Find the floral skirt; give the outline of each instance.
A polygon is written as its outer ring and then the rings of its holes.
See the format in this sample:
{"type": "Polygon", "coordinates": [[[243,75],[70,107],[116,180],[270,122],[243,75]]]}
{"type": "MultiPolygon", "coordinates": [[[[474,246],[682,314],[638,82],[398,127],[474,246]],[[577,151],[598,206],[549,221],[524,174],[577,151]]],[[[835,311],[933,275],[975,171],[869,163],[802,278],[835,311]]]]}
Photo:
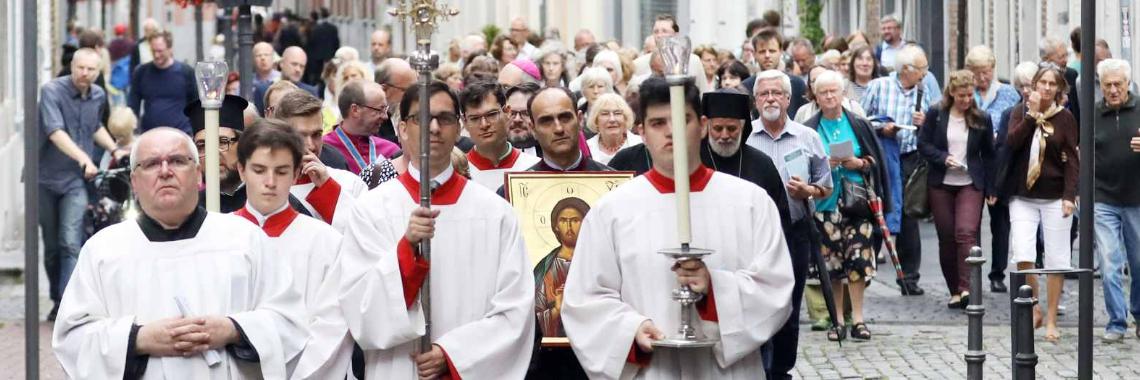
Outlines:
{"type": "MultiPolygon", "coordinates": [[[[831,280],[868,281],[876,274],[876,260],[874,248],[872,244],[874,227],[872,220],[847,218],[837,211],[824,211],[814,213],[821,236],[821,253],[824,259],[831,280]]],[[[819,279],[815,267],[811,266],[809,270],[809,278],[819,279]]]]}

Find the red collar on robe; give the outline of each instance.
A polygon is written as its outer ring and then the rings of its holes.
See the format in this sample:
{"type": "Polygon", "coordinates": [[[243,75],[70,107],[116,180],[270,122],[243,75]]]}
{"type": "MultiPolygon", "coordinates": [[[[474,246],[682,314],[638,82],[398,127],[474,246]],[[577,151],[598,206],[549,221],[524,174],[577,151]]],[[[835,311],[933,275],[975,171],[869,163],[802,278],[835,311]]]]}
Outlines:
{"type": "Polygon", "coordinates": [[[472,148],[467,154],[466,156],[470,165],[480,170],[507,169],[513,167],[517,160],[521,156],[521,152],[519,149],[511,148],[510,153],[496,165],[488,159],[476,152],[476,149],[472,148]]]}
{"type": "MultiPolygon", "coordinates": [[[[665,176],[654,168],[646,172],[645,176],[652,185],[662,194],[669,194],[675,192],[675,184],[674,180],[665,176]]],[[[699,165],[697,169],[689,176],[690,188],[690,192],[698,192],[703,191],[713,175],[714,171],[703,165],[699,165]]]]}
{"type": "MultiPolygon", "coordinates": [[[[432,192],[431,201],[432,205],[451,205],[457,202],[468,180],[458,173],[454,173],[447,181],[432,192]]],[[[408,171],[399,175],[398,179],[408,192],[412,199],[418,204],[419,200],[420,185],[419,181],[411,176],[408,171]]]]}
{"type": "MultiPolygon", "coordinates": [[[[300,213],[291,208],[286,205],[285,209],[268,217],[265,223],[261,228],[270,237],[279,237],[300,213]]],[[[258,224],[257,217],[252,214],[245,206],[233,213],[250,221],[256,225],[258,224]]]]}

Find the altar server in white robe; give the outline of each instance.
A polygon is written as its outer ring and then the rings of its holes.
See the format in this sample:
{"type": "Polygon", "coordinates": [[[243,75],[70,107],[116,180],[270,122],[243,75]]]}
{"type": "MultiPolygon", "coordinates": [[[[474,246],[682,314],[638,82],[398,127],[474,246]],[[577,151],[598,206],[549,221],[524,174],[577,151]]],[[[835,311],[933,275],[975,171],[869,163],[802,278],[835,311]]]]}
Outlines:
{"type": "Polygon", "coordinates": [[[141,135],[133,152],[131,181],[141,210],[138,220],[128,220],[99,231],[83,248],[75,273],[62,301],[53,333],[53,349],[68,377],[86,379],[232,379],[251,378],[282,379],[286,377],[286,362],[299,353],[306,338],[299,294],[290,286],[293,277],[287,261],[273,256],[260,229],[237,216],[211,213],[197,207],[199,178],[194,142],[183,132],[170,128],[156,128],[141,135]]]}
{"type": "Polygon", "coordinates": [[[793,280],[790,261],[777,209],[771,198],[757,185],[700,165],[699,144],[705,133],[699,122],[697,89],[689,83],[685,90],[692,218],[692,246],[716,251],[702,260],[689,260],[675,267],[673,259],[656,252],[679,246],[675,203],[671,119],[668,87],[663,78],[651,78],[642,84],[640,95],[644,141],[652,157],[653,169],[603,196],[583,221],[573,264],[564,289],[562,321],[575,353],[590,378],[693,379],[752,379],[765,377],[759,349],[783,324],[789,315],[793,280]],[[680,317],[680,305],[671,298],[671,291],[683,282],[705,297],[696,305],[703,333],[718,341],[714,347],[699,349],[654,348],[650,342],[676,333],[680,317]]]}
{"type": "Polygon", "coordinates": [[[242,144],[238,147],[237,156],[239,173],[247,188],[247,204],[235,213],[260,227],[269,237],[268,246],[273,255],[289,262],[293,273],[293,287],[300,294],[308,317],[316,304],[317,291],[324,281],[339,249],[342,235],[326,223],[300,214],[289,206],[288,201],[291,186],[298,176],[303,156],[308,153],[300,136],[284,121],[273,119],[263,119],[255,122],[242,136],[242,144]]]}
{"type": "Polygon", "coordinates": [[[290,91],[279,100],[275,110],[274,117],[285,121],[298,133],[302,136],[306,150],[300,166],[301,174],[290,191],[307,208],[311,215],[332,225],[339,231],[343,231],[343,225],[356,198],[369,189],[359,176],[348,171],[325,166],[319,159],[323,145],[321,101],[305,91],[290,91]]]}
{"type": "MultiPolygon", "coordinates": [[[[459,135],[459,101],[443,82],[435,81],[429,85],[431,121],[430,172],[435,182],[431,210],[419,207],[419,160],[410,160],[408,171],[359,197],[346,228],[339,260],[339,311],[351,334],[364,353],[364,376],[368,379],[405,379],[449,376],[453,379],[523,379],[533,346],[534,320],[533,277],[514,213],[508,204],[491,191],[456,174],[450,165],[450,153],[459,135]],[[426,330],[419,292],[427,275],[431,285],[431,351],[418,355],[417,342],[426,330]],[[417,246],[422,239],[432,239],[430,263],[419,254],[417,246]]],[[[417,84],[409,88],[402,100],[398,131],[402,141],[420,141],[418,96],[424,87],[417,84]]],[[[315,355],[343,359],[343,350],[329,349],[325,343],[311,343],[315,355]]],[[[325,364],[320,358],[309,360],[307,351],[297,374],[317,378],[309,366],[325,364]]],[[[419,144],[405,144],[405,154],[418,158],[419,144]]],[[[324,318],[327,309],[322,308],[318,320],[333,322],[337,317],[324,318]]],[[[332,345],[343,344],[343,340],[335,336],[327,340],[332,345]]]]}
{"type": "Polygon", "coordinates": [[[499,84],[491,82],[479,82],[467,85],[459,95],[463,116],[464,126],[475,146],[466,154],[472,180],[481,185],[494,191],[504,185],[506,172],[523,171],[538,163],[542,159],[513,147],[508,141],[507,123],[512,112],[520,111],[505,107],[506,97],[499,84]]]}

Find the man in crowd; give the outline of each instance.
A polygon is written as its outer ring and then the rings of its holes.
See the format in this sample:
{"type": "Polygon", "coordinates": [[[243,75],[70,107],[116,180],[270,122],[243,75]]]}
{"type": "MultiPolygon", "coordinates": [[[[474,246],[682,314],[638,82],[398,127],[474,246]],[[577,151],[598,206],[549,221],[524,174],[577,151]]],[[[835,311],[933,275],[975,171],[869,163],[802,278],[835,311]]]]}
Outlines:
{"type": "Polygon", "coordinates": [[[1068,62],[1069,52],[1068,47],[1062,40],[1050,37],[1046,37],[1038,41],[1039,57],[1041,62],[1047,62],[1057,66],[1063,73],[1069,89],[1067,96],[1067,101],[1064,105],[1073,115],[1076,120],[1080,120],[1080,111],[1078,97],[1078,87],[1076,86],[1079,72],[1073,68],[1068,66],[1068,62]]]}
{"type": "Polygon", "coordinates": [[[97,145],[113,153],[113,157],[117,160],[129,152],[118,148],[108,131],[100,126],[100,113],[107,95],[103,89],[93,84],[98,75],[101,60],[98,53],[91,49],[78,49],[71,60],[71,74],[51,80],[41,88],[39,107],[40,133],[47,139],[39,146],[38,159],[41,166],[37,178],[39,193],[39,223],[44,239],[44,264],[49,284],[49,294],[54,304],[47,320],[55,319],[63,292],[74,268],[84,239],[83,221],[88,199],[85,183],[97,174],[98,165],[92,156],[97,145]]]}
{"type": "Polygon", "coordinates": [[[343,120],[334,128],[333,132],[324,136],[323,141],[338,150],[347,160],[349,171],[358,175],[362,169],[369,166],[375,160],[391,158],[400,149],[396,144],[376,136],[380,126],[388,117],[388,102],[382,86],[376,83],[362,80],[353,80],[344,85],[338,98],[338,104],[343,120]]]}
{"type": "Polygon", "coordinates": [[[804,38],[797,38],[792,41],[790,49],[792,59],[795,64],[797,74],[806,81],[808,74],[815,65],[816,56],[811,41],[804,38]]]}
{"type": "Polygon", "coordinates": [[[369,69],[375,72],[380,64],[391,56],[391,32],[386,29],[376,29],[370,36],[370,54],[369,69]]]}
{"type": "Polygon", "coordinates": [[[483,82],[467,85],[459,96],[463,112],[464,126],[474,143],[474,148],[467,152],[466,157],[470,167],[470,176],[473,181],[494,191],[504,185],[504,172],[522,171],[538,163],[541,159],[535,156],[524,153],[512,146],[507,139],[507,112],[511,109],[504,106],[505,97],[498,84],[483,82]]]}
{"type": "Polygon", "coordinates": [[[153,57],[153,61],[141,65],[132,72],[128,103],[133,112],[140,117],[139,129],[141,133],[159,126],[170,126],[183,131],[188,135],[192,133],[189,120],[181,111],[198,97],[193,68],[173,58],[173,37],[169,31],[162,31],[150,36],[148,40],[153,57]]]}
{"type": "Polygon", "coordinates": [[[880,33],[882,42],[875,47],[874,54],[882,67],[892,70],[896,67],[896,55],[902,49],[905,44],[902,38],[902,22],[894,15],[887,15],[880,18],[880,33]]]}
{"type": "MultiPolygon", "coordinates": [[[[680,28],[675,19],[671,14],[659,14],[655,18],[652,30],[653,43],[648,53],[641,56],[634,60],[634,76],[647,76],[652,73],[651,66],[652,52],[656,51],[656,39],[673,37],[680,32],[680,28]]],[[[689,75],[694,76],[698,89],[703,93],[712,90],[705,74],[703,66],[700,61],[700,57],[690,53],[689,62],[689,75]]]]}
{"type": "Polygon", "coordinates": [[[274,68],[275,52],[271,43],[265,42],[259,42],[253,46],[252,50],[254,61],[254,76],[252,80],[252,85],[254,88],[259,87],[268,86],[277,81],[281,78],[281,72],[274,68]]]}
{"type": "Polygon", "coordinates": [[[510,25],[509,36],[512,42],[518,48],[519,58],[532,58],[538,49],[534,45],[529,42],[531,32],[525,17],[519,16],[512,20],[510,25]]]}
{"type": "Polygon", "coordinates": [[[301,201],[310,214],[327,223],[342,228],[339,222],[348,217],[355,198],[364,193],[368,188],[355,173],[326,166],[320,158],[324,150],[322,135],[321,101],[303,91],[293,91],[286,94],[278,103],[275,117],[286,122],[289,127],[303,138],[304,148],[298,167],[300,174],[290,189],[290,193],[301,201]]]}
{"type": "Polygon", "coordinates": [[[375,70],[375,82],[381,85],[389,104],[390,117],[383,121],[377,134],[381,138],[400,146],[400,142],[396,135],[393,119],[397,121],[401,119],[400,115],[396,112],[400,109],[399,104],[394,102],[399,102],[406,90],[418,80],[418,74],[405,59],[389,58],[382,61],[375,70]]]}
{"type": "MultiPolygon", "coordinates": [[[[774,70],[781,70],[783,38],[776,28],[763,28],[751,40],[755,51],[754,55],[761,71],[774,70]]],[[[791,87],[790,102],[787,107],[788,116],[793,116],[803,104],[807,102],[804,96],[807,90],[806,82],[798,76],[790,75],[789,78],[791,87]]],[[[754,75],[742,81],[741,86],[746,89],[753,89],[756,78],[754,75]]],[[[753,116],[758,117],[758,112],[753,116]]],[[[775,157],[777,161],[781,158],[775,157]]]]}
{"type": "Polygon", "coordinates": [[[917,128],[922,126],[925,116],[924,111],[941,100],[941,94],[935,88],[933,92],[923,82],[928,73],[929,64],[925,53],[917,45],[906,45],[894,55],[895,70],[890,75],[872,80],[868,85],[861,103],[869,118],[884,120],[877,132],[883,148],[884,160],[883,164],[887,170],[892,206],[885,216],[890,231],[897,239],[898,254],[905,277],[899,284],[902,295],[922,295],[925,291],[918,285],[921,260],[921,242],[917,218],[903,213],[903,184],[907,183],[922,159],[917,152],[917,128]]]}
{"type": "Polygon", "coordinates": [[[321,80],[320,76],[326,62],[332,59],[335,53],[341,46],[338,30],[337,26],[329,21],[330,10],[326,7],[321,7],[318,11],[314,11],[315,18],[314,23],[309,29],[305,49],[311,56],[304,72],[304,78],[307,83],[317,83],[321,80]]]}
{"type": "Polygon", "coordinates": [[[542,152],[533,134],[533,122],[527,109],[528,102],[541,87],[538,83],[524,83],[517,86],[509,87],[506,91],[507,141],[515,148],[520,149],[523,153],[538,157],[542,157],[542,152]]]}
{"type": "Polygon", "coordinates": [[[540,90],[530,99],[527,110],[531,117],[533,126],[532,132],[542,151],[542,160],[528,169],[528,171],[554,171],[558,172],[577,171],[606,171],[612,169],[605,165],[595,161],[583,154],[578,138],[580,130],[580,124],[572,94],[564,87],[548,87],[540,90]]]}
{"type": "MultiPolygon", "coordinates": [[[[234,212],[244,206],[247,200],[247,193],[238,170],[237,148],[241,133],[245,128],[243,112],[249,103],[242,98],[232,95],[226,95],[219,113],[218,143],[219,157],[219,175],[220,211],[224,213],[234,212]]],[[[199,101],[194,101],[185,108],[183,112],[190,121],[193,132],[193,140],[196,147],[197,157],[201,163],[202,171],[215,169],[205,167],[206,137],[204,116],[205,110],[199,101]]],[[[205,195],[204,189],[199,198],[201,206],[205,207],[205,195]]]]}
{"type": "MultiPolygon", "coordinates": [[[[1111,343],[1120,342],[1126,333],[1129,310],[1134,319],[1140,320],[1140,280],[1136,277],[1140,266],[1140,179],[1131,174],[1140,164],[1140,136],[1136,129],[1140,122],[1140,113],[1135,95],[1128,90],[1131,86],[1131,66],[1126,60],[1108,59],[1098,64],[1097,70],[1104,99],[1096,104],[1095,161],[1095,247],[1102,261],[1104,299],[1109,321],[1105,328],[1104,341],[1111,343]],[[1126,300],[1124,290],[1124,269],[1126,265],[1132,275],[1130,281],[1130,298],[1126,300]]],[[[1140,326],[1134,333],[1140,339],[1140,326]]]]}
{"type": "MultiPolygon", "coordinates": [[[[792,271],[775,204],[761,189],[743,180],[714,171],[700,164],[698,142],[705,134],[697,116],[700,101],[696,87],[689,83],[685,88],[686,136],[672,135],[669,89],[663,78],[651,78],[641,85],[639,111],[644,121],[642,134],[653,158],[653,169],[603,196],[585,218],[563,295],[562,321],[571,344],[588,375],[597,378],[641,377],[650,378],[738,378],[763,376],[764,370],[758,348],[788,319],[793,282],[792,271]],[[652,343],[675,332],[680,322],[676,302],[666,295],[680,282],[704,297],[695,306],[699,320],[694,321],[703,333],[719,341],[715,350],[655,350],[652,343]],[[715,250],[706,260],[695,259],[678,262],[654,252],[678,246],[674,185],[675,175],[690,176],[693,246],[715,250]],[[675,173],[673,165],[673,138],[684,138],[693,143],[688,145],[689,173],[675,173]],[[675,275],[662,275],[671,268],[675,275]]],[[[555,91],[545,91],[536,96],[536,102],[555,91]]]]}
{"type": "MultiPolygon", "coordinates": [[[[359,203],[370,207],[355,207],[348,225],[340,253],[339,296],[341,307],[321,308],[334,316],[324,320],[343,318],[352,337],[363,351],[364,375],[370,378],[407,378],[416,373],[421,378],[522,378],[529,362],[534,334],[534,281],[516,219],[510,205],[482,186],[474,185],[453,171],[450,156],[460,132],[460,107],[458,99],[443,82],[434,81],[425,88],[417,83],[409,88],[401,104],[400,139],[419,142],[419,92],[429,91],[431,120],[429,132],[437,143],[430,147],[431,166],[422,169],[418,160],[410,160],[408,170],[395,181],[386,182],[359,198],[359,203]],[[428,170],[435,186],[431,208],[419,207],[420,170],[428,170]],[[432,346],[420,355],[416,349],[426,319],[430,317],[432,346]],[[431,278],[430,316],[425,316],[422,303],[430,300],[419,295],[422,283],[430,274],[431,278]],[[421,255],[419,242],[431,239],[431,260],[421,255]]],[[[327,350],[322,338],[314,346],[315,364],[322,365],[329,352],[345,352],[344,340],[330,339],[336,350],[327,350]]],[[[416,157],[421,153],[419,144],[406,144],[407,154],[416,157]]],[[[301,374],[320,373],[308,368],[309,359],[302,358],[301,374]]]]}
{"type": "Polygon", "coordinates": [[[282,79],[290,81],[296,85],[301,89],[306,91],[315,96],[322,96],[318,92],[317,88],[302,81],[307,65],[308,58],[306,51],[298,46],[290,46],[283,51],[279,65],[282,79]]]}
{"type": "Polygon", "coordinates": [[[141,134],[132,152],[131,184],[141,212],[138,219],[125,221],[99,231],[84,247],[71,283],[60,306],[60,319],[53,330],[52,347],[68,377],[113,379],[166,378],[287,378],[286,362],[299,354],[305,343],[305,323],[299,295],[292,288],[293,277],[287,261],[275,259],[266,244],[265,233],[240,217],[205,212],[198,204],[198,187],[201,183],[192,139],[180,130],[162,127],[141,134]]]}

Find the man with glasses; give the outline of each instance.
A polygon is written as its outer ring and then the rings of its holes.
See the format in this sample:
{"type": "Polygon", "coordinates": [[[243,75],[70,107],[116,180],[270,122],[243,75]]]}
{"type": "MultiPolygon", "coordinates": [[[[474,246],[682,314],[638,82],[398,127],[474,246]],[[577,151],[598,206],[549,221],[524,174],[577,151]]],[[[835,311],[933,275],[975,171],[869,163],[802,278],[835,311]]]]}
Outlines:
{"type": "Polygon", "coordinates": [[[131,184],[141,212],[137,220],[127,220],[104,229],[93,236],[83,248],[69,289],[65,292],[53,333],[53,349],[68,377],[105,378],[287,378],[286,362],[300,353],[306,342],[305,320],[300,297],[292,287],[293,279],[288,261],[279,259],[268,249],[266,236],[258,227],[237,216],[207,212],[198,205],[198,188],[201,183],[193,140],[177,129],[162,126],[142,134],[132,150],[131,184]]]}
{"type": "MultiPolygon", "coordinates": [[[[246,196],[242,180],[238,172],[237,147],[241,132],[245,126],[243,112],[248,105],[246,100],[238,96],[226,95],[219,113],[218,143],[219,155],[219,172],[220,212],[227,213],[235,211],[243,207],[246,201],[246,196]]],[[[186,106],[183,112],[190,121],[198,159],[205,165],[205,150],[206,146],[205,135],[204,109],[200,101],[196,100],[186,106]]],[[[201,204],[204,208],[205,196],[204,191],[200,198],[201,204]]],[[[203,176],[205,170],[215,170],[202,166],[203,176]]]]}
{"type": "Polygon", "coordinates": [[[538,49],[528,41],[531,33],[527,21],[525,17],[519,16],[512,20],[510,25],[509,36],[514,45],[519,47],[519,57],[533,57],[535,53],[538,49]]]}
{"type": "MultiPolygon", "coordinates": [[[[420,378],[523,379],[531,354],[534,332],[534,281],[515,214],[510,205],[482,186],[472,184],[452,168],[451,153],[460,134],[459,99],[443,82],[433,81],[425,88],[417,83],[409,88],[402,101],[398,131],[410,157],[419,157],[421,133],[430,133],[429,167],[421,167],[421,160],[410,160],[407,171],[358,198],[360,205],[352,210],[338,258],[341,262],[328,277],[338,279],[336,296],[319,309],[316,321],[328,321],[331,329],[342,319],[349,334],[315,334],[299,364],[296,378],[343,379],[343,366],[335,365],[337,358],[351,357],[352,340],[361,347],[364,373],[353,373],[358,378],[407,378],[417,373],[420,378]],[[422,355],[417,349],[426,322],[421,303],[430,301],[431,345],[422,355]],[[433,188],[430,208],[420,207],[420,170],[427,170],[433,188]],[[429,93],[430,126],[421,125],[419,101],[422,90],[429,93]],[[429,238],[431,243],[430,263],[419,251],[419,243],[429,238]],[[420,296],[421,285],[430,274],[430,298],[420,296]]],[[[323,326],[315,326],[314,331],[327,331],[323,326]]]]}
{"type": "Polygon", "coordinates": [[[388,101],[383,87],[377,83],[361,80],[352,80],[345,84],[338,98],[338,106],[343,119],[332,131],[323,137],[323,141],[337,150],[347,159],[348,170],[354,174],[359,175],[362,169],[371,165],[376,160],[392,158],[401,150],[397,144],[377,136],[381,125],[388,120],[388,101]]]}
{"type": "Polygon", "coordinates": [[[903,213],[903,188],[922,160],[917,153],[917,129],[922,126],[927,108],[941,100],[941,94],[936,85],[932,89],[925,80],[928,75],[928,60],[922,49],[915,45],[907,45],[896,54],[895,71],[888,76],[875,79],[869,82],[861,104],[869,118],[885,120],[877,130],[883,148],[884,160],[883,164],[887,170],[892,206],[885,216],[890,231],[897,239],[898,254],[905,277],[899,284],[902,295],[923,295],[925,290],[918,286],[921,257],[921,242],[917,219],[903,213]]]}
{"type": "Polygon", "coordinates": [[[542,152],[532,132],[533,124],[527,108],[527,103],[542,87],[537,83],[524,83],[517,86],[513,86],[506,90],[507,139],[514,148],[520,149],[524,153],[538,157],[542,157],[542,152]]]}
{"type": "Polygon", "coordinates": [[[463,110],[463,122],[465,128],[475,145],[466,155],[468,161],[472,180],[494,191],[504,184],[504,172],[521,171],[541,161],[538,157],[524,153],[511,145],[507,138],[507,113],[511,109],[504,107],[505,97],[498,84],[487,82],[477,82],[466,87],[459,95],[460,103],[463,110]]]}
{"type": "Polygon", "coordinates": [[[389,102],[390,112],[396,113],[382,123],[378,132],[378,136],[397,145],[401,144],[396,135],[393,120],[398,121],[402,117],[397,113],[400,108],[399,102],[405,92],[412,84],[417,83],[418,74],[406,60],[398,58],[389,58],[382,61],[375,69],[375,82],[383,86],[383,90],[389,102]]]}

